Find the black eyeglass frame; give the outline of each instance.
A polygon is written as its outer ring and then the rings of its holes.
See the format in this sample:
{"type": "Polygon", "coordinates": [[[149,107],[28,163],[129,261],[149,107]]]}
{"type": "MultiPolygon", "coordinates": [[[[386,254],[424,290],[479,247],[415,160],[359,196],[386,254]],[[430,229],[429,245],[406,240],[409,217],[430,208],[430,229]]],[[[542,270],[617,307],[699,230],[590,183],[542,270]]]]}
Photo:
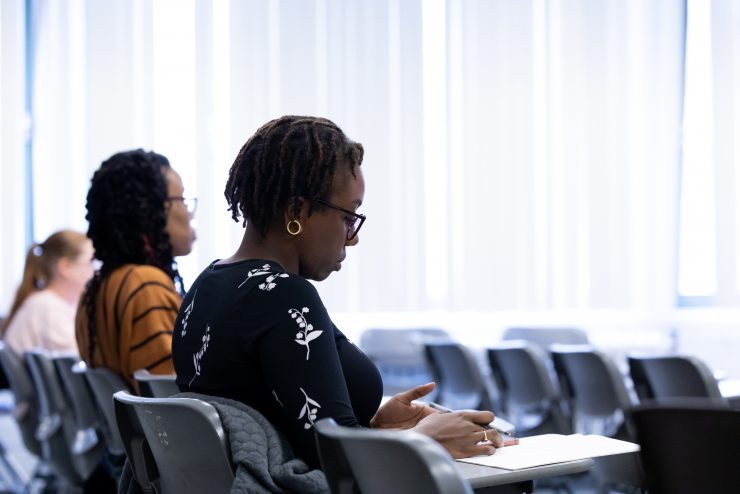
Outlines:
{"type": "Polygon", "coordinates": [[[350,241],[356,237],[365,221],[367,219],[366,215],[357,213],[341,207],[334,204],[328,201],[320,199],[315,199],[314,201],[323,205],[329,207],[347,214],[352,216],[357,219],[351,224],[352,228],[348,229],[346,241],[350,241]],[[358,219],[359,223],[355,229],[354,225],[358,219]]]}

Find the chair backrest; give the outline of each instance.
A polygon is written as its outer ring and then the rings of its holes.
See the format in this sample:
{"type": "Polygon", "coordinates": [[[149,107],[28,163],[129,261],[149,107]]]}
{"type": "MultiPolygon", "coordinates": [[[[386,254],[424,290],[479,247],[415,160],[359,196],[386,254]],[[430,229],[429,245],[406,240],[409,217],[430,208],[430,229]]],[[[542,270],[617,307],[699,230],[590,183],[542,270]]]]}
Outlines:
{"type": "Polygon", "coordinates": [[[176,374],[151,374],[147,369],[140,369],[135,371],[133,376],[139,386],[140,395],[146,397],[151,397],[162,398],[169,397],[180,392],[176,382],[176,374]]]}
{"type": "Polygon", "coordinates": [[[571,345],[590,344],[586,331],[579,328],[563,327],[512,327],[505,330],[502,336],[502,340],[525,340],[538,347],[545,352],[549,352],[549,347],[554,344],[567,344],[571,345]]]}
{"type": "Polygon", "coordinates": [[[114,395],[116,414],[124,445],[131,441],[126,436],[131,429],[131,420],[136,419],[151,451],[159,474],[160,494],[215,492],[229,492],[234,479],[230,449],[218,413],[213,406],[200,400],[189,398],[150,398],[133,396],[122,390],[114,395]]]}
{"type": "Polygon", "coordinates": [[[325,475],[332,494],[359,494],[359,487],[358,487],[348,459],[341,444],[340,440],[332,435],[322,434],[320,431],[327,427],[333,427],[337,424],[331,419],[326,420],[331,420],[331,424],[325,424],[317,423],[315,438],[321,464],[321,468],[325,475]]]}
{"type": "Polygon", "coordinates": [[[111,370],[106,368],[90,368],[86,367],[77,369],[82,372],[89,385],[102,417],[105,426],[102,431],[105,437],[108,450],[112,455],[121,455],[126,452],[121,441],[121,436],[119,432],[113,406],[113,396],[115,392],[122,390],[129,390],[128,386],[118,374],[111,370]]]}
{"type": "Polygon", "coordinates": [[[570,433],[570,428],[560,408],[559,393],[550,374],[547,357],[540,348],[526,341],[520,340],[503,341],[496,346],[488,349],[487,353],[492,375],[500,394],[509,420],[513,421],[517,428],[517,433],[521,436],[546,433],[570,433]]]}
{"type": "Polygon", "coordinates": [[[461,344],[453,342],[446,343],[425,343],[425,350],[432,372],[439,389],[436,401],[451,409],[478,409],[491,410],[492,406],[488,392],[482,378],[480,368],[469,350],[461,344]]]}
{"type": "MultiPolygon", "coordinates": [[[[343,427],[336,424],[332,418],[319,420],[315,425],[320,442],[330,440],[340,444],[359,489],[364,494],[384,494],[394,492],[422,492],[432,494],[472,494],[472,487],[460,475],[456,469],[450,456],[440,445],[430,438],[412,431],[388,431],[343,427]]],[[[325,471],[329,477],[331,469],[325,471]]]]}
{"type": "Polygon", "coordinates": [[[597,434],[628,439],[628,433],[623,415],[632,405],[625,382],[615,363],[604,353],[588,345],[556,345],[551,345],[551,352],[555,367],[563,372],[572,394],[571,406],[575,417],[575,432],[590,434],[597,434]]]}
{"type": "Polygon", "coordinates": [[[82,454],[92,449],[102,440],[98,436],[98,430],[101,425],[98,419],[97,407],[84,375],[73,371],[73,367],[84,363],[76,357],[59,357],[52,359],[68,401],[74,413],[77,429],[71,451],[76,454],[82,454]]]}
{"type": "Polygon", "coordinates": [[[392,395],[433,379],[424,351],[424,344],[429,341],[450,341],[450,335],[445,330],[430,328],[400,329],[373,328],[365,330],[360,337],[359,345],[367,356],[372,359],[382,375],[385,395],[392,395]]]}
{"type": "Polygon", "coordinates": [[[656,400],[688,397],[705,398],[716,400],[723,400],[716,380],[711,371],[704,362],[694,356],[676,355],[646,356],[629,355],[628,362],[632,379],[641,401],[648,399],[656,400]]]}
{"type": "Polygon", "coordinates": [[[43,457],[57,473],[72,485],[81,485],[93,472],[101,461],[104,450],[102,443],[97,442],[89,449],[75,453],[72,450],[78,429],[74,410],[65,395],[55,363],[47,352],[40,350],[35,350],[24,354],[36,390],[39,403],[39,425],[36,432],[36,438],[41,442],[43,457]]]}
{"type": "Polygon", "coordinates": [[[640,453],[644,467],[648,491],[652,494],[689,494],[704,492],[716,494],[737,493],[740,489],[740,470],[737,465],[740,454],[740,411],[704,405],[696,405],[695,401],[680,406],[642,405],[633,409],[631,415],[641,449],[640,453]]]}
{"type": "Polygon", "coordinates": [[[118,401],[115,397],[120,392],[123,399],[129,395],[127,390],[116,391],[111,397],[111,406],[114,411],[116,427],[115,428],[119,435],[119,439],[124,450],[129,464],[133,470],[134,478],[145,493],[160,493],[159,482],[160,475],[146,436],[134,407],[118,401]]]}
{"type": "Polygon", "coordinates": [[[4,371],[15,399],[14,417],[19,427],[24,445],[34,455],[42,457],[41,443],[36,439],[35,434],[38,427],[38,398],[26,363],[9,347],[0,340],[0,365],[4,371]]]}

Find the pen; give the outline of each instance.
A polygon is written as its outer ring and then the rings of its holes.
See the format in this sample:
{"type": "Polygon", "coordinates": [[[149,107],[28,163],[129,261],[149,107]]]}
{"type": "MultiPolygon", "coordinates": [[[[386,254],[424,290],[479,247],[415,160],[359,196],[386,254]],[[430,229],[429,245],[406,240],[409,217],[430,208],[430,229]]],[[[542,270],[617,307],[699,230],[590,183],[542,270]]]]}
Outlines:
{"type": "MultiPolygon", "coordinates": [[[[487,430],[494,430],[505,438],[509,438],[511,439],[505,440],[503,445],[505,446],[518,444],[518,439],[507,432],[495,427],[488,424],[483,424],[482,427],[487,430]]],[[[450,413],[455,411],[451,409],[433,402],[429,402],[429,406],[434,409],[442,413],[450,413]]]]}

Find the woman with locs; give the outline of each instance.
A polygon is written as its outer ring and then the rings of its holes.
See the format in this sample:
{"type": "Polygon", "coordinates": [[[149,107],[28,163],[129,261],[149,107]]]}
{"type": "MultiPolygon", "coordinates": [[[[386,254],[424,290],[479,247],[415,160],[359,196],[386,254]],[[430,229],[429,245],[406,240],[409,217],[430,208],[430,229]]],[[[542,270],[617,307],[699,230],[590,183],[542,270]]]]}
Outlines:
{"type": "Polygon", "coordinates": [[[240,246],[232,256],[212,262],[200,275],[186,295],[176,321],[173,339],[173,357],[179,389],[240,400],[260,412],[287,437],[296,455],[313,467],[320,466],[312,426],[320,418],[331,417],[340,425],[414,430],[436,439],[454,458],[494,453],[502,438],[483,427],[494,419],[489,411],[463,411],[443,414],[415,401],[433,391],[434,383],[425,384],[395,396],[381,407],[382,379],[375,365],[336,328],[311,281],[321,281],[342,267],[348,248],[357,245],[365,216],[356,212],[364,200],[365,186],[361,165],[364,147],[350,140],[335,123],[319,117],[284,116],[262,126],[243,146],[230,169],[225,194],[234,221],[241,218],[246,229],[240,246]]]}

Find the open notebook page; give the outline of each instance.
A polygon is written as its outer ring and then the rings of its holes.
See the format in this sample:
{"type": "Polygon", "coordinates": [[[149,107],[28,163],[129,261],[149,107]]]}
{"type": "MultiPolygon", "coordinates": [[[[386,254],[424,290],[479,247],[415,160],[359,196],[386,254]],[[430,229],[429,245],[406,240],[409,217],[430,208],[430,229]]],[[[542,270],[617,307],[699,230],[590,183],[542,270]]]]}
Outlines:
{"type": "Polygon", "coordinates": [[[515,470],[550,464],[608,455],[619,454],[639,451],[639,445],[630,442],[613,439],[604,436],[575,434],[571,435],[546,434],[537,436],[520,438],[518,445],[499,448],[492,456],[478,456],[460,459],[458,461],[466,462],[510,470],[515,470]]]}

